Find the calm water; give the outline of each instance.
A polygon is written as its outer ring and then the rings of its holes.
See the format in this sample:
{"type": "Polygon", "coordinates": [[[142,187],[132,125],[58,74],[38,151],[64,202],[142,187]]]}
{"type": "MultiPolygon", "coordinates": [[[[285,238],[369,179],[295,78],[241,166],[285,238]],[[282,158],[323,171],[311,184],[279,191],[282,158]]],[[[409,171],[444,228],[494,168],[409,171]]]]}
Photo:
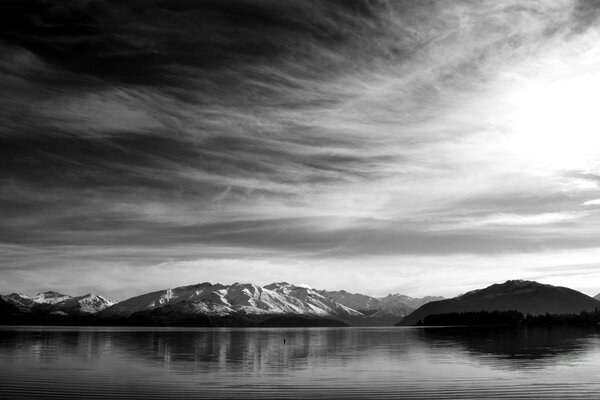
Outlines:
{"type": "Polygon", "coordinates": [[[598,398],[600,394],[600,330],[553,329],[379,328],[243,329],[164,329],[0,327],[0,398],[107,398],[375,398],[598,398]]]}

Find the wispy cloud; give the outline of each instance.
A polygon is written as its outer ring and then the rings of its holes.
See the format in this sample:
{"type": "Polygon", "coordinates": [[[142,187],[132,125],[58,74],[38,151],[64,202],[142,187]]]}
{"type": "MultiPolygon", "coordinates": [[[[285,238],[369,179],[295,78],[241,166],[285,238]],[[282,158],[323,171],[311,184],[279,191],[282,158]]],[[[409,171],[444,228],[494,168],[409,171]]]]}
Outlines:
{"type": "Polygon", "coordinates": [[[548,213],[529,215],[507,214],[498,214],[487,216],[478,220],[471,221],[468,223],[475,225],[509,225],[517,226],[538,225],[555,224],[567,221],[571,221],[580,218],[585,217],[588,213],[578,212],[566,212],[562,213],[548,213]]]}
{"type": "MultiPolygon", "coordinates": [[[[364,2],[226,1],[214,2],[87,2],[3,4],[0,50],[0,164],[0,272],[11,271],[10,285],[29,287],[46,275],[67,276],[64,257],[87,277],[109,271],[117,264],[129,275],[153,265],[169,266],[200,259],[189,279],[196,279],[214,263],[223,266],[222,276],[230,278],[244,269],[244,260],[294,273],[304,282],[317,286],[312,277],[348,265],[347,274],[361,277],[359,260],[378,256],[426,281],[431,271],[410,269],[410,257],[437,256],[451,262],[462,254],[494,255],[588,249],[596,245],[598,216],[593,207],[598,188],[600,144],[596,139],[595,93],[600,92],[598,8],[593,2],[364,2]]],[[[108,290],[116,278],[108,273],[100,290],[108,290]]]]}
{"type": "Polygon", "coordinates": [[[588,200],[582,203],[582,205],[587,206],[593,206],[600,205],[600,199],[594,199],[592,200],[588,200]]]}

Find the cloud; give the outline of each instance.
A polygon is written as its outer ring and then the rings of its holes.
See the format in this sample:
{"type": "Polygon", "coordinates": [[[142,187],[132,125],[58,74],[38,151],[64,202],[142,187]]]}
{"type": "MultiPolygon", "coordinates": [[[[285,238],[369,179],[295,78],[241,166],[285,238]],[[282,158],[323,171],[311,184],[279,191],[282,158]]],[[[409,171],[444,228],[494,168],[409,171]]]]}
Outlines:
{"type": "Polygon", "coordinates": [[[588,200],[582,203],[582,205],[587,206],[591,206],[600,205],[600,199],[595,199],[591,200],[588,200]]]}
{"type": "MultiPolygon", "coordinates": [[[[231,277],[256,255],[267,268],[288,268],[312,285],[311,274],[368,257],[436,256],[457,257],[461,254],[533,253],[554,249],[587,249],[594,245],[598,215],[578,209],[594,195],[598,173],[594,166],[595,149],[582,133],[550,138],[544,129],[526,137],[516,134],[514,116],[535,115],[523,90],[543,86],[549,80],[584,83],[598,64],[596,3],[446,2],[228,1],[214,2],[30,2],[1,4],[0,89],[6,94],[0,101],[0,242],[7,247],[0,260],[17,285],[43,279],[45,273],[65,276],[64,258],[87,277],[116,266],[133,275],[148,265],[199,260],[197,277],[214,260],[233,259],[231,277]],[[319,263],[302,275],[300,264],[319,263]],[[585,163],[576,153],[586,148],[585,163]],[[560,149],[572,150],[565,158],[560,149]]],[[[410,270],[424,279],[431,272],[410,270]]]]}
{"type": "Polygon", "coordinates": [[[497,214],[488,216],[481,219],[469,222],[474,225],[510,225],[517,226],[538,225],[555,224],[567,221],[571,221],[580,218],[585,217],[588,213],[576,212],[560,212],[558,213],[547,213],[531,215],[503,214],[497,214]]]}

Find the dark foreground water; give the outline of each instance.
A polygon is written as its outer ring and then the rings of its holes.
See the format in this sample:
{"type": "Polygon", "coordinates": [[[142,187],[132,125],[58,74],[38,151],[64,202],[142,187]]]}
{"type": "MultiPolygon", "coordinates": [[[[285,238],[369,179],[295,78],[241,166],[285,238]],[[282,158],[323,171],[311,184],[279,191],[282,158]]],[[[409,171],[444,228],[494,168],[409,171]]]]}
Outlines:
{"type": "Polygon", "coordinates": [[[164,329],[0,327],[0,399],[85,398],[212,398],[557,398],[600,398],[600,334],[598,330],[556,329],[377,328],[239,329],[164,329]]]}

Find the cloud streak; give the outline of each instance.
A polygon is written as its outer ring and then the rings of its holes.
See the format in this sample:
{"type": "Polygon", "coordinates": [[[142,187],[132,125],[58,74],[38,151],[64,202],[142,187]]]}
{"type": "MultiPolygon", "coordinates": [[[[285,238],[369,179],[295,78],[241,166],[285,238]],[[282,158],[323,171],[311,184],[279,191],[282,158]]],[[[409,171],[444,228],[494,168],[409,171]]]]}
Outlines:
{"type": "MultiPolygon", "coordinates": [[[[48,275],[68,276],[60,261],[66,256],[84,272],[90,256],[96,260],[88,268],[100,276],[116,263],[133,275],[153,265],[207,258],[198,264],[198,276],[216,259],[236,259],[234,270],[240,271],[257,256],[266,265],[280,265],[281,271],[312,263],[301,280],[317,286],[312,279],[349,262],[379,256],[400,269],[409,268],[409,255],[445,257],[450,262],[461,254],[540,254],[560,250],[585,251],[596,246],[598,216],[593,207],[598,188],[598,143],[590,138],[595,123],[586,105],[593,99],[586,89],[600,82],[594,68],[600,64],[597,23],[598,7],[594,2],[444,2],[230,1],[198,2],[7,2],[2,5],[0,88],[6,95],[0,101],[0,213],[1,271],[12,271],[10,286],[30,287],[48,275]],[[548,88],[559,88],[570,103],[552,96],[548,88]],[[540,123],[545,109],[555,115],[540,123]],[[571,112],[558,118],[558,109],[571,112]],[[14,275],[16,266],[27,273],[14,275]]],[[[425,265],[413,279],[430,279],[425,265]]],[[[114,282],[107,278],[99,290],[110,291],[114,282]]],[[[360,266],[352,263],[347,272],[352,276],[360,266]]]]}

